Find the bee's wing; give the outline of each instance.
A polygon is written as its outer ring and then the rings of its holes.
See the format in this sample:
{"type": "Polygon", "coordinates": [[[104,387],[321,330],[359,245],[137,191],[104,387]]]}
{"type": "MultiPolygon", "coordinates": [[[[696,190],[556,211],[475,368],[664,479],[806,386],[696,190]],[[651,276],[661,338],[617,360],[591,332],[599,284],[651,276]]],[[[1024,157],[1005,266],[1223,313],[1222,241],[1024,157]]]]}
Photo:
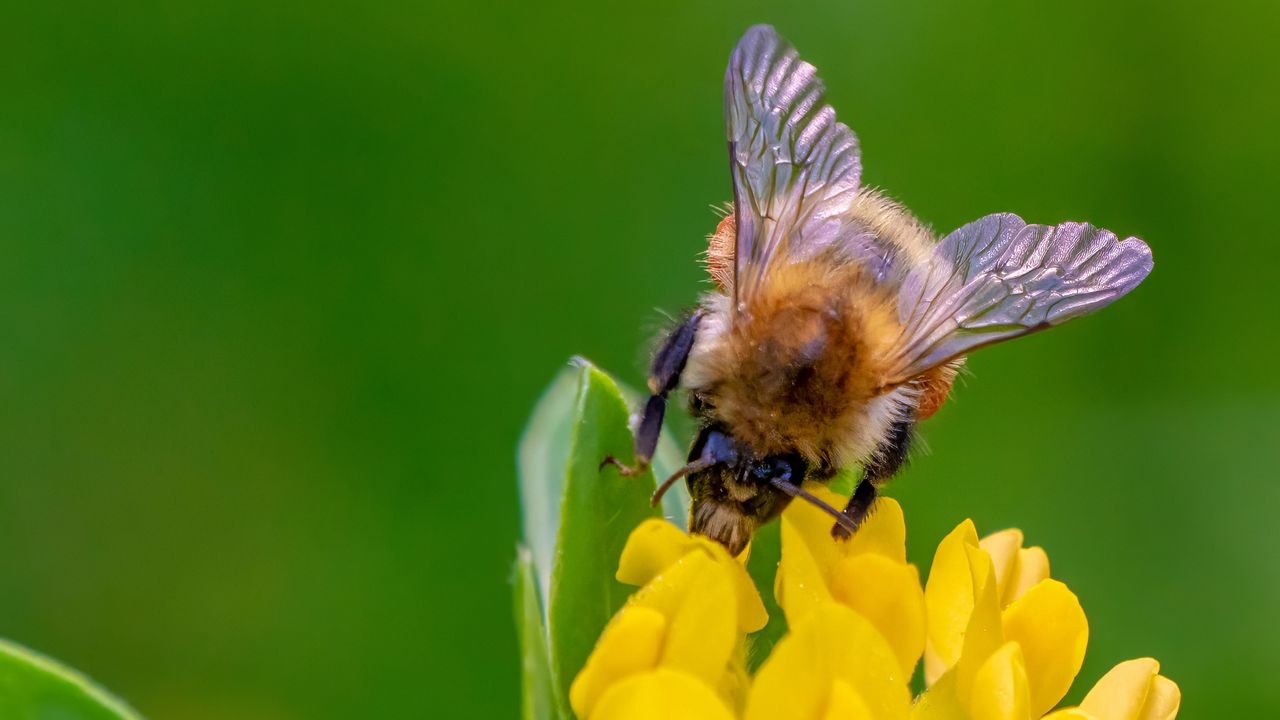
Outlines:
{"type": "MultiPolygon", "coordinates": [[[[824,100],[824,87],[813,66],[799,59],[797,51],[766,24],[749,28],[732,53],[725,79],[725,112],[734,195],[736,233],[734,293],[739,307],[765,279],[771,263],[806,257],[847,236],[848,213],[858,189],[861,166],[858,142],[850,128],[836,121],[835,111],[824,100]]],[[[864,248],[868,258],[876,253],[876,248],[864,248]]]]}
{"type": "Polygon", "coordinates": [[[1120,241],[1112,232],[1082,223],[1065,223],[1057,226],[1029,225],[1014,214],[992,214],[959,228],[940,240],[930,261],[914,267],[904,279],[899,291],[898,312],[904,329],[896,347],[886,385],[897,384],[977,348],[1062,323],[1102,308],[1139,285],[1154,267],[1151,252],[1145,242],[1132,237],[1120,241]]]}

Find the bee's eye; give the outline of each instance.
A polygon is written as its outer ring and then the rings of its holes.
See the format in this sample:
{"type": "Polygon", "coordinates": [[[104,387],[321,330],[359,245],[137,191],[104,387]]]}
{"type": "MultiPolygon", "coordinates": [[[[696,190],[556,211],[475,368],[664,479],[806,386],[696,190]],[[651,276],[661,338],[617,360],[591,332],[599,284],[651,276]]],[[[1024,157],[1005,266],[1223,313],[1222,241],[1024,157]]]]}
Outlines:
{"type": "Polygon", "coordinates": [[[779,458],[774,460],[774,476],[782,480],[787,481],[791,480],[792,471],[790,463],[784,459],[779,458]]]}
{"type": "Polygon", "coordinates": [[[786,481],[790,481],[792,471],[791,464],[786,460],[782,458],[774,457],[757,462],[753,464],[752,471],[755,477],[759,480],[766,482],[774,478],[786,481]]]}

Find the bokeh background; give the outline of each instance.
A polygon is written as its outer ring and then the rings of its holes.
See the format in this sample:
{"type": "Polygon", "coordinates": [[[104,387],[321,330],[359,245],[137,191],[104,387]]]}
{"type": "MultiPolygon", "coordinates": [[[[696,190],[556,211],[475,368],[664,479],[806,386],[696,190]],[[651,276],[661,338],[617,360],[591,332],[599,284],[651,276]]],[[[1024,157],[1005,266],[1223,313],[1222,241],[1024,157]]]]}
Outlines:
{"type": "Polygon", "coordinates": [[[154,718],[514,717],[518,665],[507,581],[518,525],[513,449],[531,403],[569,356],[580,352],[638,385],[651,333],[706,286],[696,258],[716,220],[709,207],[728,198],[720,106],[723,66],[736,37],[752,22],[772,21],[823,71],[834,104],[863,141],[866,182],[886,188],[941,231],[1000,209],[1043,223],[1082,218],[1150,241],[1157,267],[1145,286],[1100,316],[976,355],[953,403],[923,429],[930,448],[891,489],[907,508],[912,559],[927,566],[935,541],[967,515],[986,531],[1017,524],[1082,598],[1093,631],[1079,691],[1119,659],[1154,654],[1184,689],[1184,717],[1262,717],[1280,714],[1280,562],[1280,396],[1276,218],[1280,148],[1280,6],[1265,2],[928,2],[480,3],[20,3],[5,8],[0,31],[0,633],[79,666],[154,718]]]}

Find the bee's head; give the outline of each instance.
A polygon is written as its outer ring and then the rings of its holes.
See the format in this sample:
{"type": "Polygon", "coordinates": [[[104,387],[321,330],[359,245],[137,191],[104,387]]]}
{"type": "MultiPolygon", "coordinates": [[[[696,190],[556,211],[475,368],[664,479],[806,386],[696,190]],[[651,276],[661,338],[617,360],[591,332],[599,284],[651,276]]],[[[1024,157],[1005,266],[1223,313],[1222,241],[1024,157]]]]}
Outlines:
{"type": "Polygon", "coordinates": [[[744,550],[759,526],[778,516],[792,497],[778,488],[778,482],[794,486],[802,482],[807,466],[803,458],[795,454],[756,457],[721,428],[711,427],[703,429],[692,449],[687,482],[691,498],[690,530],[719,542],[735,556],[744,550]]]}

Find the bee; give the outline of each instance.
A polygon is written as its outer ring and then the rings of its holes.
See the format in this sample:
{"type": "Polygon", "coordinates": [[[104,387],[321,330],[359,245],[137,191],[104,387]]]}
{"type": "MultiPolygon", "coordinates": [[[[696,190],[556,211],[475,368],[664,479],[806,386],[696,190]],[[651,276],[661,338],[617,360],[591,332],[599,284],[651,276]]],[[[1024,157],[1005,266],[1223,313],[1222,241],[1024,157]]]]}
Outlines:
{"type": "Polygon", "coordinates": [[[677,480],[685,478],[691,496],[690,529],[740,554],[760,526],[773,519],[796,497],[816,505],[833,516],[833,536],[849,538],[871,511],[881,487],[903,467],[917,425],[941,407],[967,354],[979,348],[1035,332],[1100,309],[1140,285],[1154,265],[1147,244],[1081,222],[1036,226],[1008,213],[988,215],[939,238],[900,204],[860,182],[861,160],[858,139],[824,100],[824,86],[813,67],[768,25],[750,27],[732,52],[725,77],[725,116],[733,193],[732,211],[710,235],[706,262],[714,287],[661,344],[651,365],[648,398],[636,421],[634,466],[605,458],[627,475],[650,465],[670,392],[683,387],[699,425],[686,465],[658,487],[654,502],[677,480]],[[862,467],[862,477],[844,509],[833,508],[802,488],[803,481],[829,482],[842,467],[862,467]]]}

